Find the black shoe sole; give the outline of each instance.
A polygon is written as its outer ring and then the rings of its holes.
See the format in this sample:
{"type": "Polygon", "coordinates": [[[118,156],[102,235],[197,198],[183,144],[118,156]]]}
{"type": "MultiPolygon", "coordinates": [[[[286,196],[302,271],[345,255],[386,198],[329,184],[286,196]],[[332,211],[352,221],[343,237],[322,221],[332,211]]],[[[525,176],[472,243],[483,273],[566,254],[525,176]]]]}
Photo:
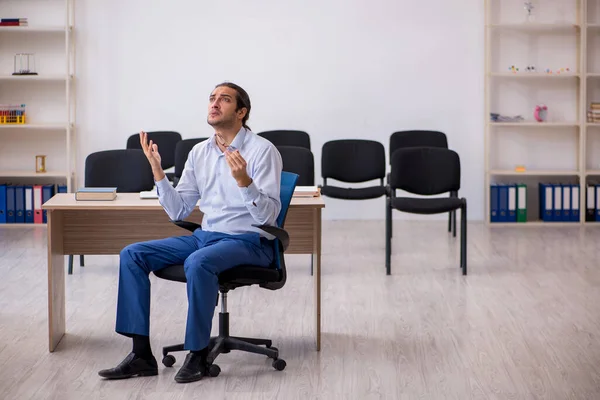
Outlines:
{"type": "Polygon", "coordinates": [[[199,376],[195,376],[187,378],[178,378],[177,376],[173,379],[178,383],[189,383],[201,380],[206,375],[197,375],[199,376]]]}
{"type": "Polygon", "coordinates": [[[138,376],[140,377],[149,376],[154,376],[158,375],[158,371],[156,370],[149,370],[147,371],[140,371],[135,373],[123,375],[116,375],[110,376],[112,375],[103,375],[99,373],[100,376],[107,379],[125,379],[138,376]]]}

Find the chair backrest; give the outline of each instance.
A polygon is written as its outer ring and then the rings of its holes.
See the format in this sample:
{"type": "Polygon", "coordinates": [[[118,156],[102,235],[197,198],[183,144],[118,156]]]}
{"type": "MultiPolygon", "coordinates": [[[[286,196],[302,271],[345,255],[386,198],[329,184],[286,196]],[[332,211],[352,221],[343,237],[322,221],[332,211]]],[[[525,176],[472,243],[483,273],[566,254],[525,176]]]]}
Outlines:
{"type": "MultiPolygon", "coordinates": [[[[277,226],[283,229],[289,208],[298,179],[298,175],[287,171],[282,171],[281,175],[280,192],[281,209],[276,221],[277,226]]],[[[271,282],[261,283],[260,286],[271,290],[277,290],[284,286],[287,278],[283,247],[278,239],[274,239],[274,258],[273,263],[274,267],[278,269],[280,273],[280,279],[275,282],[271,282]]]]}
{"type": "Polygon", "coordinates": [[[310,137],[307,132],[296,130],[272,130],[270,131],[265,131],[258,133],[258,135],[268,140],[276,146],[293,146],[302,147],[311,150],[310,137]]]}
{"type": "Polygon", "coordinates": [[[335,140],[327,142],[323,145],[321,163],[322,177],[325,179],[330,178],[345,182],[363,182],[375,179],[383,179],[385,175],[386,166],[384,145],[379,142],[370,140],[358,139],[347,139],[343,140],[335,140]]]}
{"type": "Polygon", "coordinates": [[[434,195],[459,190],[461,183],[461,173],[460,158],[456,152],[449,149],[430,147],[412,147],[398,149],[393,153],[390,178],[390,186],[392,190],[399,189],[412,193],[422,195],[434,195]]]}
{"type": "MultiPolygon", "coordinates": [[[[152,140],[158,146],[158,150],[161,156],[161,165],[163,169],[167,169],[173,167],[175,163],[175,149],[178,142],[182,140],[182,137],[180,133],[173,131],[152,131],[148,132],[148,141],[152,140]]],[[[130,136],[127,141],[126,149],[142,149],[138,133],[130,136]]]]}
{"type": "Polygon", "coordinates": [[[314,156],[310,150],[302,147],[290,146],[276,146],[282,158],[283,166],[283,170],[294,173],[299,175],[297,185],[302,186],[314,186],[314,156]]]}
{"type": "Polygon", "coordinates": [[[395,132],[390,136],[389,149],[389,159],[390,165],[394,151],[400,148],[411,147],[433,147],[448,148],[448,143],[446,134],[440,131],[426,130],[408,130],[404,131],[399,131],[395,132]]]}
{"type": "Polygon", "coordinates": [[[154,179],[150,164],[142,150],[134,149],[119,149],[117,150],[109,150],[92,153],[87,156],[85,162],[85,181],[84,185],[87,187],[117,187],[117,192],[136,192],[153,190],[154,184],[154,179]]]}
{"type": "Polygon", "coordinates": [[[174,177],[181,178],[184,167],[188,157],[188,155],[192,148],[197,144],[207,139],[207,137],[200,138],[184,139],[177,143],[175,148],[174,173],[174,177]]]}

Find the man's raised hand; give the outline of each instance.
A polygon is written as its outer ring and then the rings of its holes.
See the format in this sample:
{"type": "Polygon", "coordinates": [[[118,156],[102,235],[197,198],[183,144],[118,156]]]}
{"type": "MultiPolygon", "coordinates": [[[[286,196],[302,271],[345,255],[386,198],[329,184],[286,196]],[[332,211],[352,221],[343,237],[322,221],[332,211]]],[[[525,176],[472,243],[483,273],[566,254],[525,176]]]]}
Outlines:
{"type": "Polygon", "coordinates": [[[151,139],[148,143],[147,137],[147,133],[141,130],[140,135],[140,142],[143,150],[152,168],[154,176],[157,181],[162,179],[165,175],[161,165],[161,157],[158,151],[158,146],[151,139]]]}

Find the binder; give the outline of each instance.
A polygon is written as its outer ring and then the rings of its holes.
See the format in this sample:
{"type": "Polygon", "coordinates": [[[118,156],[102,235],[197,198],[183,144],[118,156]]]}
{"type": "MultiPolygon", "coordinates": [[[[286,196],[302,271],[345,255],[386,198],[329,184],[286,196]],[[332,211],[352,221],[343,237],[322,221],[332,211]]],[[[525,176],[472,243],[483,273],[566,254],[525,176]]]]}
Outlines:
{"type": "Polygon", "coordinates": [[[600,185],[596,184],[595,186],[594,184],[595,196],[595,221],[600,221],[600,185]]]}
{"type": "Polygon", "coordinates": [[[43,223],[42,202],[43,197],[42,196],[42,185],[33,185],[33,203],[34,223],[39,224],[43,223]]]}
{"type": "MultiPolygon", "coordinates": [[[[43,185],[42,188],[42,205],[52,198],[54,195],[55,188],[54,185],[50,184],[51,185],[43,185]]],[[[47,210],[42,210],[42,223],[47,223],[47,210]]]]}
{"type": "Polygon", "coordinates": [[[524,184],[517,184],[517,223],[525,223],[527,220],[527,186],[524,184]]]}
{"type": "Polygon", "coordinates": [[[540,219],[545,222],[551,222],[553,218],[553,205],[554,203],[553,188],[551,184],[539,183],[540,199],[540,219]]]}
{"type": "Polygon", "coordinates": [[[580,189],[579,184],[573,184],[571,187],[571,221],[574,222],[579,222],[580,220],[580,214],[579,210],[580,206],[580,198],[579,193],[580,189]]]}
{"type": "Polygon", "coordinates": [[[65,185],[58,185],[58,188],[57,193],[67,193],[67,186],[65,185]]]}
{"type": "Polygon", "coordinates": [[[508,222],[508,186],[504,184],[498,184],[499,192],[499,222],[508,222]]]}
{"type": "Polygon", "coordinates": [[[499,220],[499,194],[498,185],[496,184],[491,184],[490,191],[490,211],[491,215],[490,217],[490,221],[495,223],[500,221],[499,220]]]}
{"type": "Polygon", "coordinates": [[[515,184],[507,185],[508,194],[508,203],[507,222],[516,223],[517,221],[517,188],[515,184]]]}
{"type": "Polygon", "coordinates": [[[25,192],[23,186],[15,186],[15,223],[25,223],[25,192]]]}
{"type": "Polygon", "coordinates": [[[15,200],[15,186],[9,185],[7,185],[6,193],[7,193],[6,197],[7,217],[7,223],[15,223],[16,219],[15,200]]]}
{"type": "Polygon", "coordinates": [[[552,221],[557,222],[562,220],[563,213],[562,196],[562,188],[560,184],[552,184],[553,194],[554,198],[553,211],[552,221]]]}
{"type": "Polygon", "coordinates": [[[586,187],[586,211],[585,222],[591,222],[595,221],[595,186],[589,183],[586,187]]]}
{"type": "Polygon", "coordinates": [[[7,211],[6,207],[7,193],[7,185],[5,184],[1,184],[0,187],[0,223],[6,223],[7,221],[7,211]]]}
{"type": "Polygon", "coordinates": [[[33,187],[29,185],[26,185],[25,187],[24,185],[25,197],[24,201],[25,205],[25,223],[33,223],[34,221],[33,206],[33,187]]]}
{"type": "Polygon", "coordinates": [[[571,219],[571,186],[573,185],[567,184],[562,184],[562,202],[563,208],[561,221],[565,222],[569,222],[571,219]]]}

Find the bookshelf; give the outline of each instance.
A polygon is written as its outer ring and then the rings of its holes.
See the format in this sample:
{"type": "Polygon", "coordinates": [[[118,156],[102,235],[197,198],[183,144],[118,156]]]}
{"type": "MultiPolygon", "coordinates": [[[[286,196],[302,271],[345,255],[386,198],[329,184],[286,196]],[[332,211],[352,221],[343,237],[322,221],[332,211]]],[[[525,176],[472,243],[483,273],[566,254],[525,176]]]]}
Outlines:
{"type": "MultiPolygon", "coordinates": [[[[66,186],[68,192],[72,192],[76,181],[75,110],[75,73],[74,0],[1,0],[0,5],[0,19],[13,18],[27,19],[16,26],[0,26],[0,104],[5,111],[15,105],[25,105],[25,123],[5,123],[0,119],[0,184],[20,186],[45,185],[66,186]],[[34,57],[30,66],[38,75],[15,75],[15,55],[21,53],[33,53],[34,57]],[[45,156],[46,172],[36,172],[36,158],[39,154],[45,156]]],[[[0,224],[0,225],[23,226],[31,223],[0,224]]]]}
{"type": "Polygon", "coordinates": [[[485,212],[484,219],[488,226],[575,226],[586,223],[586,187],[589,182],[600,182],[600,123],[587,123],[587,112],[592,102],[600,102],[600,0],[571,0],[519,1],[485,0],[485,212]],[[540,195],[539,184],[575,185],[578,189],[579,218],[572,221],[544,221],[540,216],[540,195]],[[524,184],[527,188],[526,204],[527,216],[525,222],[492,221],[492,184],[524,184]],[[534,110],[539,105],[548,107],[544,122],[537,122],[534,110]],[[534,6],[530,16],[526,6],[527,2],[534,6]]]}

